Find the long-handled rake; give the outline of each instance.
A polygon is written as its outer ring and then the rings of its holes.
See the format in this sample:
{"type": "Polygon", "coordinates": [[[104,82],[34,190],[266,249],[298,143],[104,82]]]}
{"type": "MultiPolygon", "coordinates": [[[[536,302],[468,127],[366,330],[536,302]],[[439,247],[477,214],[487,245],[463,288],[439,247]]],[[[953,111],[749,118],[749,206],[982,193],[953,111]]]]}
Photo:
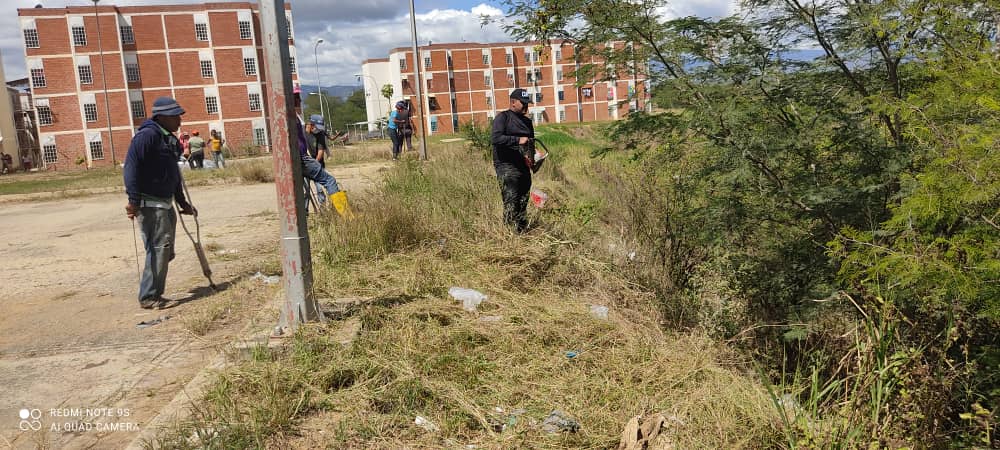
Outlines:
{"type": "MultiPolygon", "coordinates": [[[[212,272],[200,240],[200,225],[197,214],[193,215],[195,226],[195,235],[192,235],[186,224],[182,214],[178,214],[182,227],[194,246],[196,254],[202,269],[203,275],[208,279],[210,288],[216,291],[218,290],[211,277],[212,272]]],[[[190,195],[182,174],[180,174],[181,184],[185,195],[190,205],[194,208],[194,204],[190,195]]]]}

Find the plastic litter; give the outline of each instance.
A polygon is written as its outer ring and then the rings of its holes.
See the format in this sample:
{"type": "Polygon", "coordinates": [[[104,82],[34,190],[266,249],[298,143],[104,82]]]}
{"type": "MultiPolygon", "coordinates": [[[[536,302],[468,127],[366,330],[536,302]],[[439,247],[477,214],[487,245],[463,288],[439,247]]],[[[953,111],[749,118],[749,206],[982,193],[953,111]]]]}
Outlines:
{"type": "Polygon", "coordinates": [[[554,410],[542,421],[542,430],[548,433],[553,434],[561,432],[569,432],[574,433],[579,431],[580,425],[578,422],[570,417],[564,412],[560,410],[554,410]]]}
{"type": "Polygon", "coordinates": [[[607,306],[599,305],[590,305],[590,314],[598,319],[607,320],[608,316],[609,310],[607,306]]]}
{"type": "Polygon", "coordinates": [[[472,289],[457,287],[451,287],[448,291],[451,296],[455,299],[462,302],[464,309],[469,312],[476,311],[478,305],[489,298],[484,294],[476,290],[472,289]]]}
{"type": "Polygon", "coordinates": [[[171,318],[171,316],[167,315],[165,316],[161,316],[155,319],[140,322],[137,326],[137,328],[141,329],[153,326],[161,323],[171,318]]]}
{"type": "Polygon", "coordinates": [[[569,351],[565,352],[566,359],[573,359],[579,356],[579,352],[575,351],[569,351]]]}
{"type": "Polygon", "coordinates": [[[280,276],[275,275],[271,276],[266,276],[259,271],[249,279],[254,280],[259,280],[265,284],[276,284],[280,282],[280,276]]]}
{"type": "Polygon", "coordinates": [[[238,253],[238,249],[225,249],[214,252],[218,255],[227,255],[236,254],[238,253]]]}
{"type": "Polygon", "coordinates": [[[543,208],[549,196],[544,192],[535,188],[530,191],[530,199],[533,205],[539,209],[543,208]]]}
{"type": "Polygon", "coordinates": [[[414,422],[418,426],[427,431],[434,432],[439,431],[439,429],[434,423],[427,419],[421,416],[416,416],[414,422]]]}
{"type": "Polygon", "coordinates": [[[500,322],[503,320],[502,316],[492,315],[488,316],[483,316],[478,319],[482,322],[500,322]]]}

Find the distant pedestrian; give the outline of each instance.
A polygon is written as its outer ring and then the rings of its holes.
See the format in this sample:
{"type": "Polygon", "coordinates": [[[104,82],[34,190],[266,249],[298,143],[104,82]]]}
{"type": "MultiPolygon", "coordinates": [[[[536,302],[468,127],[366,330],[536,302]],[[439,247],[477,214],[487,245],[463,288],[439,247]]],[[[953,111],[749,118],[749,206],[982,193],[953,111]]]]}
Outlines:
{"type": "Polygon", "coordinates": [[[504,209],[503,217],[505,222],[520,232],[527,231],[527,207],[531,185],[531,170],[525,157],[524,146],[532,146],[534,132],[531,119],[527,117],[528,107],[532,101],[530,93],[522,89],[515,89],[510,96],[510,108],[499,113],[494,120],[492,128],[491,139],[493,149],[492,153],[495,170],[500,184],[504,209]]]}
{"type": "Polygon", "coordinates": [[[176,202],[181,214],[197,215],[197,211],[186,199],[182,188],[180,172],[177,163],[177,157],[180,153],[180,141],[174,135],[181,123],[181,117],[185,112],[175,100],[169,97],[160,97],[152,104],[152,119],[145,120],[132,140],[126,156],[123,172],[125,188],[128,198],[126,213],[129,219],[138,218],[146,255],[145,267],[140,280],[138,297],[141,308],[148,309],[165,306],[170,300],[163,298],[169,262],[174,258],[174,244],[177,218],[171,202],[176,202]]]}
{"type": "Polygon", "coordinates": [[[209,145],[212,155],[213,160],[217,168],[225,168],[225,160],[223,154],[223,145],[225,141],[222,139],[221,133],[213,129],[210,133],[209,145]]]}
{"type": "Polygon", "coordinates": [[[394,105],[394,109],[389,116],[388,125],[387,125],[392,146],[391,151],[393,161],[394,160],[398,160],[398,157],[401,150],[402,141],[402,137],[399,132],[399,126],[397,119],[400,113],[405,107],[405,102],[399,101],[394,105]]]}
{"type": "Polygon", "coordinates": [[[188,161],[190,166],[190,149],[189,145],[190,135],[187,131],[181,133],[179,137],[179,141],[181,145],[182,156],[188,161]]]}
{"type": "Polygon", "coordinates": [[[396,103],[396,111],[394,111],[395,116],[391,119],[396,125],[397,134],[399,141],[396,157],[402,150],[402,145],[405,141],[407,151],[413,151],[412,141],[412,137],[414,129],[411,112],[409,108],[411,106],[406,102],[401,101],[396,103]]]}
{"type": "Polygon", "coordinates": [[[190,152],[190,156],[188,160],[191,169],[202,169],[204,166],[204,162],[205,154],[204,156],[205,141],[200,137],[200,133],[197,129],[191,132],[191,136],[188,142],[190,152]]]}

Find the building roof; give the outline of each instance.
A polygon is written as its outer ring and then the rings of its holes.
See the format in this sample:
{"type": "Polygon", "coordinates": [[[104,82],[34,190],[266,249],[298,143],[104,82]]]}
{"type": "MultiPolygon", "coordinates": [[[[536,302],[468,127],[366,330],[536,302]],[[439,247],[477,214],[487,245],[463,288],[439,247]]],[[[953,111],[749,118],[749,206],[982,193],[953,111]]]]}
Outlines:
{"type": "MultiPolygon", "coordinates": [[[[510,42],[488,43],[467,42],[434,44],[429,45],[419,46],[417,50],[453,50],[470,49],[493,48],[499,48],[511,46],[542,45],[542,41],[526,41],[524,42],[510,42]]],[[[390,50],[389,53],[404,52],[412,51],[412,47],[398,47],[390,50]]],[[[554,40],[550,42],[558,44],[565,41],[560,40],[554,40]]]]}
{"type": "Polygon", "coordinates": [[[376,63],[389,62],[389,58],[371,58],[363,61],[362,64],[376,63]]]}
{"type": "MultiPolygon", "coordinates": [[[[117,12],[124,14],[157,13],[200,11],[247,9],[258,10],[258,3],[245,2],[213,2],[197,4],[174,4],[133,6],[97,5],[98,12],[103,13],[117,12]]],[[[94,14],[94,6],[68,6],[60,8],[18,8],[18,15],[24,17],[63,16],[69,14],[94,14]]],[[[285,3],[285,10],[291,10],[291,3],[285,3]]]]}

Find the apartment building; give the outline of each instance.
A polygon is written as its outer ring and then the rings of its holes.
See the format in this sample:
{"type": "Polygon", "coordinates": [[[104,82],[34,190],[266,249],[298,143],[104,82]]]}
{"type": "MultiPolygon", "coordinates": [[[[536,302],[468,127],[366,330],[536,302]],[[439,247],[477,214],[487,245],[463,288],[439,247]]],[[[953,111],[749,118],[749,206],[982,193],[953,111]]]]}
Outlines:
{"type": "MultiPolygon", "coordinates": [[[[545,45],[535,42],[482,44],[478,43],[434,44],[418,48],[423,81],[422,99],[427,116],[419,122],[431,133],[451,133],[457,131],[461,123],[471,122],[483,124],[490,123],[497,113],[509,107],[509,93],[516,88],[523,88],[534,96],[535,102],[528,110],[535,124],[613,120],[624,117],[631,111],[649,109],[649,89],[644,62],[638,62],[631,67],[608,68],[616,73],[610,81],[587,80],[578,86],[572,75],[580,64],[600,64],[594,57],[578,57],[570,43],[556,42],[545,45]]],[[[387,58],[366,60],[361,71],[376,85],[392,84],[393,96],[387,104],[415,98],[415,69],[412,48],[394,48],[387,58]]],[[[368,105],[368,121],[373,122],[381,116],[380,111],[368,105]]],[[[624,48],[626,44],[622,42],[608,43],[617,48],[624,48]]]]}
{"type": "MultiPolygon", "coordinates": [[[[172,96],[187,110],[181,130],[199,130],[204,136],[212,129],[220,130],[232,150],[267,147],[268,139],[266,121],[267,93],[257,4],[247,2],[224,2],[180,5],[120,6],[108,5],[18,9],[43,165],[47,169],[67,169],[105,166],[122,162],[134,132],[148,116],[153,101],[160,96],[172,96]]],[[[292,75],[297,78],[290,5],[286,2],[292,75]]]]}

